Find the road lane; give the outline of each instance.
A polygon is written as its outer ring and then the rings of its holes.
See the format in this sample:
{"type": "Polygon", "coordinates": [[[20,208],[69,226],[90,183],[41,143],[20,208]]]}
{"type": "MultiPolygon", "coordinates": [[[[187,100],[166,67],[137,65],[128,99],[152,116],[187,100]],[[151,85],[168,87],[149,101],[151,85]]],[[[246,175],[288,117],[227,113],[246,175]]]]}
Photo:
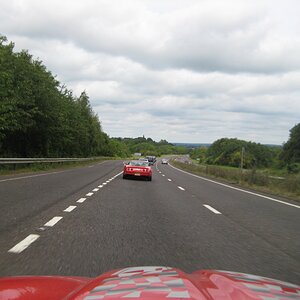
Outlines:
{"type": "MultiPolygon", "coordinates": [[[[97,192],[77,207],[74,211],[64,214],[64,218],[54,227],[41,232],[38,240],[20,254],[2,253],[0,258],[1,274],[49,274],[94,276],[111,269],[128,266],[143,265],[168,265],[178,267],[190,271],[201,268],[213,268],[252,273],[298,283],[300,266],[298,261],[258,235],[228,218],[219,207],[211,206],[218,209],[222,214],[218,215],[207,209],[204,205],[211,205],[206,200],[190,192],[190,188],[179,175],[171,182],[167,180],[172,174],[164,177],[155,170],[152,182],[137,180],[124,180],[119,176],[110,181],[97,192]],[[178,182],[187,189],[183,191],[178,189],[178,182]]],[[[94,186],[90,185],[90,191],[102,183],[95,182],[94,186]]],[[[168,168],[162,172],[167,174],[168,168]]]]}
{"type": "Polygon", "coordinates": [[[89,187],[115,170],[120,170],[122,163],[119,161],[108,161],[103,163],[94,165],[94,168],[84,167],[76,168],[58,172],[50,172],[47,174],[34,175],[22,176],[16,176],[21,179],[11,178],[5,178],[12,180],[0,182],[0,199],[1,203],[0,218],[0,231],[7,231],[12,227],[49,209],[58,204],[63,204],[64,201],[82,194],[82,190],[90,191],[89,187]]]}
{"type": "Polygon", "coordinates": [[[158,168],[176,183],[185,187],[187,192],[197,196],[202,201],[220,211],[228,218],[239,226],[243,227],[281,250],[288,255],[300,262],[300,210],[297,208],[268,200],[257,196],[245,193],[241,191],[231,189],[187,174],[179,171],[168,165],[164,165],[158,164],[158,168]]]}

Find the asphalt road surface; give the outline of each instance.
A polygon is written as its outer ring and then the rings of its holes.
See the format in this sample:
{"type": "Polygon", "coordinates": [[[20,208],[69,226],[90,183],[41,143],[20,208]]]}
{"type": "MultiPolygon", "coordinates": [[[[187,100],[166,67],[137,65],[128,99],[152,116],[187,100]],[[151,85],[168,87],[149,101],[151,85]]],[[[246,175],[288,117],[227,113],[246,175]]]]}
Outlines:
{"type": "Polygon", "coordinates": [[[278,202],[272,196],[265,198],[184,173],[168,165],[163,165],[158,162],[153,168],[153,178],[151,182],[138,179],[128,180],[122,179],[122,161],[108,161],[92,166],[39,174],[18,175],[11,177],[0,177],[0,275],[61,275],[96,276],[108,270],[130,266],[147,265],[165,265],[180,268],[187,272],[199,269],[215,269],[236,271],[255,274],[300,284],[300,204],[286,201],[278,202]]]}

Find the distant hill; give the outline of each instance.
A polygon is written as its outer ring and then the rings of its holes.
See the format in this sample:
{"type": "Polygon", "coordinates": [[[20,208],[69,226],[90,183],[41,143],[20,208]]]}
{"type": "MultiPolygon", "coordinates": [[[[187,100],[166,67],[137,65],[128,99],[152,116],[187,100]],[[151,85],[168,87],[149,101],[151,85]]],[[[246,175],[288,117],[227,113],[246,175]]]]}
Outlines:
{"type": "Polygon", "coordinates": [[[178,143],[174,142],[176,143],[171,143],[175,146],[179,146],[189,148],[193,148],[206,147],[210,147],[211,144],[207,143],[178,143]]]}
{"type": "MultiPolygon", "coordinates": [[[[173,142],[175,143],[170,143],[175,146],[180,146],[191,149],[192,148],[207,147],[207,148],[211,146],[211,144],[209,143],[181,143],[173,142]]],[[[277,147],[279,148],[283,147],[281,145],[271,144],[262,144],[264,145],[272,148],[273,147],[277,147]]]]}

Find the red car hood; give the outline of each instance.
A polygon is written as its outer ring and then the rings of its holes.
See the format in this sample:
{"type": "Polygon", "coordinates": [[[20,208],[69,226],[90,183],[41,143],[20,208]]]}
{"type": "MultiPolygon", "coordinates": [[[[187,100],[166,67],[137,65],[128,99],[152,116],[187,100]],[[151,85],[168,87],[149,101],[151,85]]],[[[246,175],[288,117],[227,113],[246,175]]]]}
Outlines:
{"type": "Polygon", "coordinates": [[[300,299],[300,286],[272,279],[246,274],[233,272],[210,270],[203,270],[197,271],[191,274],[187,274],[177,269],[166,267],[131,267],[129,268],[112,271],[95,278],[48,276],[5,277],[0,279],[0,299],[21,300],[49,299],[54,300],[62,299],[77,300],[120,299],[223,299],[241,299],[245,300],[264,299],[300,299]]]}

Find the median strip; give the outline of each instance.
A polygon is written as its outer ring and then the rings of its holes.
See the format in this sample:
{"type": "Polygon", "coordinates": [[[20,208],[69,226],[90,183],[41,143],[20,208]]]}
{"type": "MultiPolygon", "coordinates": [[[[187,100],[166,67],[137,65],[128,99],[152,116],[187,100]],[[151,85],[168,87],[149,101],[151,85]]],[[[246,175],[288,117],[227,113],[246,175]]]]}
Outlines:
{"type": "Polygon", "coordinates": [[[8,252],[13,253],[20,253],[24,250],[31,244],[39,238],[40,236],[36,234],[31,234],[28,236],[23,240],[17,244],[12,248],[9,250],[8,251],[8,252]]]}
{"type": "Polygon", "coordinates": [[[221,214],[221,212],[220,212],[209,205],[205,205],[207,204],[203,205],[205,207],[216,214],[221,214]]]}

